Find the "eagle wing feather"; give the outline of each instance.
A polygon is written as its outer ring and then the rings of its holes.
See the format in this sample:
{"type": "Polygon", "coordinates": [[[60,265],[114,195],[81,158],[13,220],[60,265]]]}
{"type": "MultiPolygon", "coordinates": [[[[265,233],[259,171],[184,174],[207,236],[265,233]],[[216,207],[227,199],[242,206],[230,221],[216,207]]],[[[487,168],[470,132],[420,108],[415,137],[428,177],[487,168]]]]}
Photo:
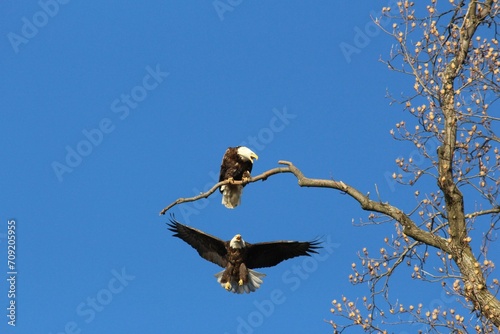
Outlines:
{"type": "Polygon", "coordinates": [[[265,242],[253,244],[246,243],[247,247],[247,257],[246,266],[251,269],[274,266],[285,260],[299,256],[311,256],[312,253],[317,253],[316,249],[320,248],[318,239],[310,242],[286,241],[265,242]]]}
{"type": "Polygon", "coordinates": [[[174,232],[174,236],[179,238],[187,243],[196,250],[201,257],[213,263],[225,268],[227,264],[226,256],[227,252],[226,246],[226,242],[220,239],[196,229],[181,224],[172,217],[169,224],[167,222],[170,231],[174,232]]]}
{"type": "Polygon", "coordinates": [[[223,157],[221,165],[219,178],[219,182],[226,180],[228,177],[228,175],[230,175],[234,174],[234,171],[230,171],[230,170],[233,166],[234,169],[234,160],[231,156],[235,154],[235,152],[234,148],[228,148],[225,153],[223,157]]]}

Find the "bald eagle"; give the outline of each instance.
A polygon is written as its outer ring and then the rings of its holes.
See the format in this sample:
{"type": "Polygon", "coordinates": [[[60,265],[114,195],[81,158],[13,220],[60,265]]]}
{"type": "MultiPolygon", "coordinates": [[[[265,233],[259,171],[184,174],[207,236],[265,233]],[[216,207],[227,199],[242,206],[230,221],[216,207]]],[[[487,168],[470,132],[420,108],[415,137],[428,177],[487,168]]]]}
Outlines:
{"type": "Polygon", "coordinates": [[[231,292],[240,294],[244,292],[249,293],[254,291],[259,288],[265,274],[252,270],[255,268],[270,267],[274,266],[283,261],[298,256],[311,256],[311,253],[317,253],[316,249],[320,248],[319,241],[315,240],[310,242],[284,241],[267,242],[252,244],[245,242],[239,234],[235,235],[230,241],[224,241],[201,231],[181,224],[172,217],[168,225],[170,231],[174,232],[173,236],[180,238],[194,248],[201,257],[226,269],[214,275],[222,287],[231,292]]]}
{"type": "MultiPolygon", "coordinates": [[[[219,182],[229,179],[241,181],[241,180],[250,178],[250,174],[253,166],[253,159],[258,159],[258,155],[245,146],[238,146],[236,147],[229,147],[226,151],[223,157],[220,170],[219,182]]],[[[234,208],[240,204],[241,196],[244,185],[228,184],[220,187],[220,191],[222,194],[222,204],[227,208],[234,208]]]]}

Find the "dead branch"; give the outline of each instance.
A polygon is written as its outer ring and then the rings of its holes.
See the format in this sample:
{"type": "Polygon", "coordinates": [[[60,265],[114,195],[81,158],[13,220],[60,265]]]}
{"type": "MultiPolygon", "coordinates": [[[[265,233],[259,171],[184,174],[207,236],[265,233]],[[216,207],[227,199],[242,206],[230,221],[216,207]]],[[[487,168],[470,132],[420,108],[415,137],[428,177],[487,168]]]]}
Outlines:
{"type": "Polygon", "coordinates": [[[344,182],[325,179],[314,179],[305,177],[301,171],[289,161],[281,160],[277,162],[282,165],[286,165],[289,167],[278,167],[265,172],[248,180],[240,181],[235,181],[225,180],[214,185],[211,189],[206,192],[190,198],[179,198],[160,212],[160,215],[165,214],[169,209],[178,204],[195,201],[209,196],[217,190],[220,186],[231,183],[234,184],[245,184],[267,179],[271,175],[282,173],[292,173],[297,179],[300,187],[332,188],[346,193],[358,202],[363,210],[381,213],[397,221],[403,226],[405,234],[416,240],[437,248],[449,253],[450,251],[447,240],[427,231],[420,229],[409,216],[399,209],[387,203],[372,200],[366,195],[354,188],[345,184],[344,182]]]}
{"type": "MultiPolygon", "coordinates": [[[[160,215],[163,215],[169,210],[176,205],[183,203],[191,202],[196,201],[200,199],[209,197],[213,193],[217,190],[220,186],[228,184],[240,184],[244,185],[262,180],[263,182],[270,176],[276,174],[283,173],[287,173],[291,172],[289,168],[285,167],[279,167],[266,171],[263,173],[248,180],[239,181],[235,180],[227,180],[216,183],[212,188],[205,192],[193,197],[185,198],[179,198],[175,201],[160,211],[160,215]]],[[[289,164],[285,161],[279,161],[278,164],[289,164]]]]}

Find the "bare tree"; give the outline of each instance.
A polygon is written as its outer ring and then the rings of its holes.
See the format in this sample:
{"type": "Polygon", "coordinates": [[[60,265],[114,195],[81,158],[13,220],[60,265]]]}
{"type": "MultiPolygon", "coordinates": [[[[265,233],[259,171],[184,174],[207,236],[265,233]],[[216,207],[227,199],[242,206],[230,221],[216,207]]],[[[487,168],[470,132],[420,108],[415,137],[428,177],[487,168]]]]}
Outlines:
{"type": "MultiPolygon", "coordinates": [[[[359,301],[343,296],[333,302],[332,313],[336,319],[329,322],[337,333],[356,325],[369,332],[391,332],[391,326],[416,323],[424,325],[427,332],[496,332],[500,327],[499,279],[493,277],[495,266],[488,251],[497,236],[500,207],[498,200],[500,188],[500,153],[497,147],[500,137],[496,135],[500,118],[490,114],[493,105],[500,96],[500,58],[497,33],[500,8],[498,0],[470,1],[451,0],[437,7],[437,0],[430,0],[427,6],[407,1],[397,2],[396,8],[383,7],[382,14],[393,22],[392,30],[383,30],[396,41],[389,58],[384,62],[390,70],[407,75],[414,81],[413,92],[397,98],[390,96],[392,102],[401,104],[410,116],[396,125],[396,130],[391,132],[395,139],[412,143],[420,153],[419,162],[403,158],[395,159],[400,171],[393,174],[394,179],[402,185],[412,186],[410,191],[415,198],[415,207],[408,213],[380,199],[374,200],[367,195],[342,181],[306,178],[291,162],[279,161],[287,167],[274,168],[243,183],[253,183],[279,173],[293,173],[301,187],[326,187],[346,193],[359,203],[362,209],[370,211],[366,224],[392,223],[395,227],[396,236],[384,240],[385,244],[374,257],[366,248],[359,252],[359,264],[353,264],[352,284],[369,284],[370,294],[359,301]],[[391,302],[390,289],[390,278],[401,264],[411,266],[411,278],[440,284],[448,295],[456,297],[460,307],[441,308],[425,311],[421,305],[407,305],[391,302]],[[433,185],[437,188],[430,191],[418,191],[419,185],[427,189],[433,185]],[[460,313],[457,309],[468,309],[470,313],[460,313]],[[472,236],[481,241],[472,243],[472,236]],[[439,267],[427,265],[438,262],[439,267]]],[[[179,199],[164,209],[162,214],[175,205],[208,197],[221,185],[230,181],[222,181],[205,193],[192,198],[179,199]]]]}

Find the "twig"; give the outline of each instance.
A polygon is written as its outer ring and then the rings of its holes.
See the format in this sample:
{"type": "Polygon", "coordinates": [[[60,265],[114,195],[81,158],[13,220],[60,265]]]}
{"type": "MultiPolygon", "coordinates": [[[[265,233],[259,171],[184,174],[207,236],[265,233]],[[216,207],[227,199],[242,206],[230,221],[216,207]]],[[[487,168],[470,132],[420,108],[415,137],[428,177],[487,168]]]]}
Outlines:
{"type": "Polygon", "coordinates": [[[500,213],[500,206],[499,208],[498,206],[491,209],[479,211],[464,215],[466,216],[464,217],[468,219],[484,215],[495,214],[496,214],[500,213]]]}

